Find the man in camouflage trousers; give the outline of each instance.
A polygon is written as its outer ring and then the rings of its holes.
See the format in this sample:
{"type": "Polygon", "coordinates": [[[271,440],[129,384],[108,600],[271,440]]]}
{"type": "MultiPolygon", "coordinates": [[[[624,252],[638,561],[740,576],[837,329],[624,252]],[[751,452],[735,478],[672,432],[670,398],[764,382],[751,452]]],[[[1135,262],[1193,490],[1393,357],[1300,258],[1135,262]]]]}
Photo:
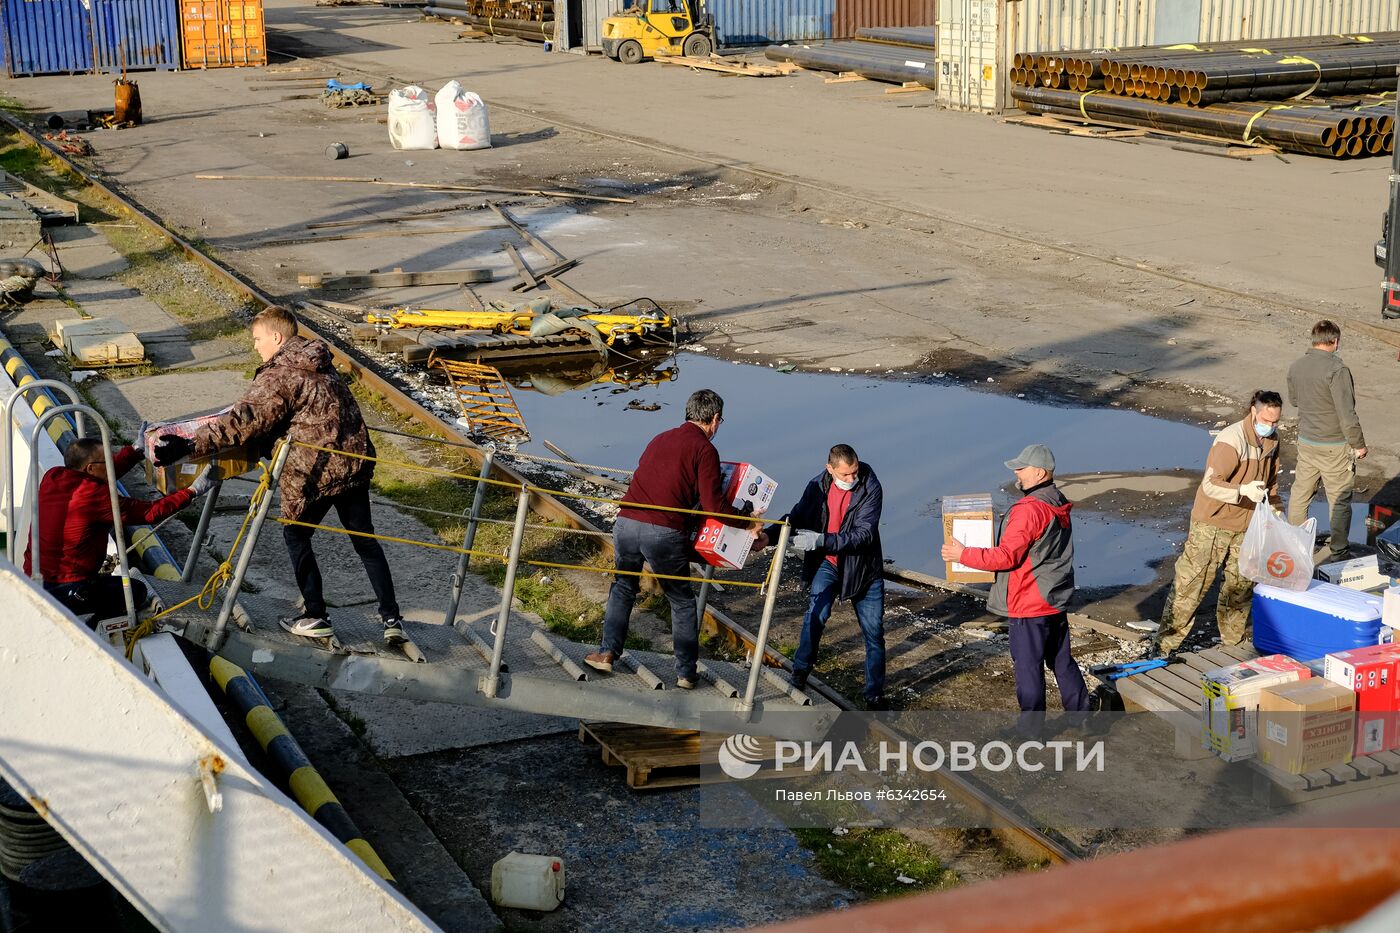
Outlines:
{"type": "Polygon", "coordinates": [[[1277,392],[1262,390],[1255,392],[1246,418],[1220,431],[1208,454],[1204,474],[1196,495],[1183,553],[1176,563],[1174,583],[1168,594],[1157,636],[1162,653],[1175,652],[1190,634],[1200,602],[1223,566],[1224,575],[1217,603],[1217,622],[1222,643],[1236,646],[1245,640],[1249,627],[1253,582],[1240,575],[1239,551],[1255,508],[1262,503],[1277,510],[1283,505],[1278,490],[1278,464],[1279,442],[1275,434],[1282,411],[1282,398],[1277,392]]]}

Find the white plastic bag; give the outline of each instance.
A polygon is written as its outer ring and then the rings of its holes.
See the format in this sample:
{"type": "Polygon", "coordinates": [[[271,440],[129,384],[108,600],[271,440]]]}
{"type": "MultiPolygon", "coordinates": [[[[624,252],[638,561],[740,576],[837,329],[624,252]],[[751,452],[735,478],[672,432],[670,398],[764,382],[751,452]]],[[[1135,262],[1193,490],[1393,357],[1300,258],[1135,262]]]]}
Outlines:
{"type": "Polygon", "coordinates": [[[1283,518],[1274,515],[1266,501],[1256,506],[1240,549],[1239,568],[1241,575],[1253,581],[1296,591],[1307,590],[1314,568],[1313,555],[1317,520],[1310,518],[1301,526],[1293,526],[1283,518]]]}
{"type": "Polygon", "coordinates": [[[471,150],[490,148],[491,142],[487,107],[477,94],[464,90],[459,81],[453,80],[440,89],[435,97],[437,138],[442,149],[471,150]]]}
{"type": "Polygon", "coordinates": [[[388,131],[394,148],[400,150],[428,150],[436,148],[438,144],[433,102],[423,88],[411,85],[401,89],[395,89],[390,92],[388,103],[388,131]]]}

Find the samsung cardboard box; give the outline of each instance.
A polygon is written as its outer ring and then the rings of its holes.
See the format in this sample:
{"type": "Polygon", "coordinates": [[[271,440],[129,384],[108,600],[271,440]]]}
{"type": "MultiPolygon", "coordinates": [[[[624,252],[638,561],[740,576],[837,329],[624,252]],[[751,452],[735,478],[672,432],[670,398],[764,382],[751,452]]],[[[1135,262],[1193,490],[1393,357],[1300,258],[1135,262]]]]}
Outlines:
{"type": "Polygon", "coordinates": [[[1377,555],[1372,555],[1324,564],[1317,567],[1314,574],[1316,579],[1350,589],[1368,592],[1380,590],[1390,584],[1390,578],[1380,572],[1377,555]]]}
{"type": "Polygon", "coordinates": [[[171,434],[191,440],[202,426],[216,420],[230,409],[225,408],[173,421],[149,425],[145,436],[136,440],[145,453],[148,482],[164,495],[191,485],[206,465],[216,462],[220,470],[220,477],[225,479],[248,473],[260,459],[246,447],[237,447],[219,451],[211,457],[191,458],[169,466],[157,467],[154,461],[156,447],[161,436],[171,434]]]}
{"type": "Polygon", "coordinates": [[[1210,671],[1202,676],[1203,702],[1202,708],[1203,746],[1227,761],[1243,760],[1254,756],[1257,749],[1258,725],[1257,721],[1261,692],[1264,688],[1311,678],[1310,668],[1284,655],[1270,655],[1210,671]]]}
{"type": "MultiPolygon", "coordinates": [[[[987,548],[994,545],[994,523],[995,517],[991,493],[966,495],[945,496],[942,501],[942,514],[944,541],[957,541],[967,547],[987,548]]],[[[972,583],[992,582],[995,578],[995,573],[975,569],[956,562],[946,562],[945,577],[949,582],[972,583]]]]}
{"type": "Polygon", "coordinates": [[[1359,756],[1400,748],[1400,684],[1400,644],[1384,644],[1331,653],[1324,660],[1324,678],[1354,691],[1356,715],[1355,754],[1359,756]]]}
{"type": "Polygon", "coordinates": [[[725,496],[732,506],[749,514],[765,513],[769,508],[776,493],[777,483],[752,464],[735,462],[720,462],[721,476],[725,489],[725,496]]]}
{"type": "Polygon", "coordinates": [[[1355,694],[1348,688],[1321,678],[1308,679],[1264,688],[1259,695],[1259,714],[1258,757],[1260,761],[1291,774],[1300,774],[1350,762],[1353,757],[1355,718],[1354,714],[1355,694]]]}

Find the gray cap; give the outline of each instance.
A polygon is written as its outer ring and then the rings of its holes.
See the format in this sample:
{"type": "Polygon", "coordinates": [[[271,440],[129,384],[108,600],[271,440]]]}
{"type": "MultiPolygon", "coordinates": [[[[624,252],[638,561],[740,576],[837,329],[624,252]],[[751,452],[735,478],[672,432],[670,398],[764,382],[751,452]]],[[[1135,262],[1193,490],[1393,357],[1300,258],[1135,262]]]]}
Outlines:
{"type": "Polygon", "coordinates": [[[1053,473],[1055,468],[1055,459],[1049,448],[1039,444],[1033,444],[1024,448],[1016,458],[1012,460],[1005,461],[1005,466],[1013,471],[1028,467],[1035,467],[1053,473]]]}

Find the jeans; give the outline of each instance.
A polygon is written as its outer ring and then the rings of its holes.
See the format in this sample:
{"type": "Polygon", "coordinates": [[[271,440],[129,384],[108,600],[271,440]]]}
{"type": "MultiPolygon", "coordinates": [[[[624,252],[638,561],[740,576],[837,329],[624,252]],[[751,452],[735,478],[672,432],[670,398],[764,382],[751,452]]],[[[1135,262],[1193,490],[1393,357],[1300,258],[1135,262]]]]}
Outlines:
{"type": "MultiPolygon", "coordinates": [[[[612,583],[605,613],[601,651],[610,652],[616,657],[622,654],[632,612],[639,589],[640,578],[629,574],[640,573],[645,563],[656,574],[689,578],[692,547],[688,536],[680,531],[623,517],[616,521],[614,529],[615,568],[630,573],[617,575],[612,583]]],[[[677,677],[696,680],[699,649],[697,608],[694,590],[689,582],[663,579],[658,581],[670,605],[677,677]]]]}
{"type": "MultiPolygon", "coordinates": [[[[96,622],[126,615],[126,607],[121,578],[117,576],[105,575],[88,580],[68,583],[44,583],[44,589],[77,616],[92,615],[88,628],[94,628],[96,622]]],[[[139,610],[145,605],[147,598],[147,589],[141,581],[132,578],[131,582],[133,605],[139,610]]]]}
{"type": "MultiPolygon", "coordinates": [[[[884,587],[883,579],[877,577],[865,593],[853,599],[852,603],[865,644],[865,681],[864,698],[869,702],[883,698],[885,679],[885,650],[883,625],[884,587]]],[[[808,607],[804,619],[798,649],[793,659],[793,674],[808,674],[816,662],[821,638],[839,592],[839,573],[830,562],[823,560],[811,583],[808,607]]]]}
{"type": "Polygon", "coordinates": [[[1045,686],[1045,670],[1048,665],[1055,672],[1064,710],[1069,714],[1087,714],[1090,709],[1088,691],[1079,667],[1072,657],[1070,634],[1066,614],[1062,612],[1051,616],[1009,619],[1010,652],[1014,663],[1017,698],[1021,714],[1017,730],[1027,734],[1037,731],[1043,723],[1046,706],[1045,686]]]}
{"type": "MultiPolygon", "coordinates": [[[[284,525],[283,534],[295,577],[304,602],[303,613],[308,617],[325,618],[327,611],[323,595],[321,574],[311,545],[314,529],[284,525]]],[[[298,521],[320,525],[333,506],[345,530],[374,533],[367,487],[333,497],[310,501],[298,521]]],[[[381,618],[387,620],[401,617],[390,570],[380,543],[376,539],[350,535],[350,540],[364,567],[377,598],[381,618]]]]}

